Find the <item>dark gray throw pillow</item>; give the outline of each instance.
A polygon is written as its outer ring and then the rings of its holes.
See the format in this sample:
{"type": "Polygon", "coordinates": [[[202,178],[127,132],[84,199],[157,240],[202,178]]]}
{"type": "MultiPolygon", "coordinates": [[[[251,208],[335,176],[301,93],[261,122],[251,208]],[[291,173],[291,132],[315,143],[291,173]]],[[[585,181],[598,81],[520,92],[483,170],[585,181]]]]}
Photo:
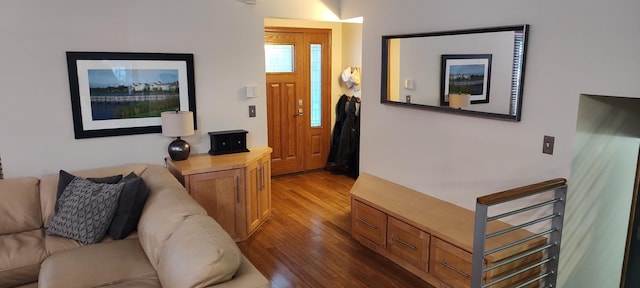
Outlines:
{"type": "Polygon", "coordinates": [[[108,233],[115,241],[127,237],[131,232],[135,231],[147,198],[149,194],[149,190],[142,178],[138,177],[135,173],[132,172],[119,182],[124,183],[124,187],[120,196],[118,207],[109,228],[108,233]]]}
{"type": "MultiPolygon", "coordinates": [[[[73,179],[77,177],[77,176],[71,174],[63,170],[59,170],[59,179],[57,189],[55,212],[59,211],[59,200],[64,190],[67,186],[73,179]]],[[[86,178],[93,182],[100,183],[115,184],[119,182],[124,177],[121,175],[116,175],[112,176],[98,178],[86,178]]]]}
{"type": "Polygon", "coordinates": [[[46,232],[49,235],[55,235],[73,239],[84,244],[90,244],[98,242],[103,238],[107,231],[117,208],[119,197],[125,183],[113,184],[96,183],[76,176],[65,188],[59,200],[60,202],[59,210],[54,216],[46,232]]]}

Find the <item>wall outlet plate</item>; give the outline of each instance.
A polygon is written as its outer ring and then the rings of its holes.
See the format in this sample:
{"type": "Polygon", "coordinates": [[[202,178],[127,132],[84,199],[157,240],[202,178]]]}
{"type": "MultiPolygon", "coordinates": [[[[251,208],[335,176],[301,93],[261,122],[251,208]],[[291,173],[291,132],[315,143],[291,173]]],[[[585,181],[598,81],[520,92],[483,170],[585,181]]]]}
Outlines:
{"type": "Polygon", "coordinates": [[[543,138],[543,147],[542,152],[546,154],[552,155],[553,154],[554,144],[554,137],[545,135],[543,138]]]}

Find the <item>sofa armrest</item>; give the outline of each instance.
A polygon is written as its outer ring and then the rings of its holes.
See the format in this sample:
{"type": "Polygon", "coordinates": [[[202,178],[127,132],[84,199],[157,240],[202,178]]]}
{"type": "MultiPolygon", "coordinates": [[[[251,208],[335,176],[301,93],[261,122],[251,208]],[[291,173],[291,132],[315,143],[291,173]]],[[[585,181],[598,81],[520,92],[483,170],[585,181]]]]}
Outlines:
{"type": "Polygon", "coordinates": [[[240,266],[236,273],[231,280],[225,282],[210,286],[208,287],[223,288],[247,287],[266,288],[270,288],[270,282],[243,254],[240,265],[240,266]]]}

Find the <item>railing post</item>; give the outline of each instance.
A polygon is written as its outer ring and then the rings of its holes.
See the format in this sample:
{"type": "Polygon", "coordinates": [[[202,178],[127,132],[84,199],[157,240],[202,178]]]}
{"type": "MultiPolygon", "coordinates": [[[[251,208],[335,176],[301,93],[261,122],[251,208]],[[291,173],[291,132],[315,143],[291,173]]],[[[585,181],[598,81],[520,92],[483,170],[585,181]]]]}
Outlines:
{"type": "Polygon", "coordinates": [[[488,206],[480,203],[476,203],[476,210],[474,224],[474,235],[473,246],[472,263],[471,284],[471,288],[481,288],[483,284],[484,253],[485,249],[486,222],[488,210],[488,206]]]}
{"type": "Polygon", "coordinates": [[[555,199],[561,200],[553,204],[553,213],[559,215],[553,218],[551,226],[557,229],[549,235],[549,243],[554,245],[549,248],[549,257],[553,260],[547,265],[547,270],[552,272],[546,279],[546,287],[556,287],[558,264],[563,226],[563,222],[566,199],[567,185],[555,189],[555,199]]]}

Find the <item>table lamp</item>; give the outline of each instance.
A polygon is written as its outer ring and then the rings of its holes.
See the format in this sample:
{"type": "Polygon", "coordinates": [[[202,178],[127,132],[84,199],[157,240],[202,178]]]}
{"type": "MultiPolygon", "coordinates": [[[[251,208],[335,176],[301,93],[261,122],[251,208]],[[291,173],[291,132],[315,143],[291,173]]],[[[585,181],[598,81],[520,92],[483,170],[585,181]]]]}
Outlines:
{"type": "Polygon", "coordinates": [[[468,108],[470,104],[470,94],[449,94],[449,105],[451,108],[458,109],[468,108]]]}
{"type": "Polygon", "coordinates": [[[193,113],[190,111],[168,111],[161,113],[161,117],[162,135],[169,137],[178,137],[168,145],[168,152],[172,160],[177,161],[185,160],[189,157],[190,151],[190,144],[179,137],[189,136],[194,134],[194,124],[193,113]]]}

